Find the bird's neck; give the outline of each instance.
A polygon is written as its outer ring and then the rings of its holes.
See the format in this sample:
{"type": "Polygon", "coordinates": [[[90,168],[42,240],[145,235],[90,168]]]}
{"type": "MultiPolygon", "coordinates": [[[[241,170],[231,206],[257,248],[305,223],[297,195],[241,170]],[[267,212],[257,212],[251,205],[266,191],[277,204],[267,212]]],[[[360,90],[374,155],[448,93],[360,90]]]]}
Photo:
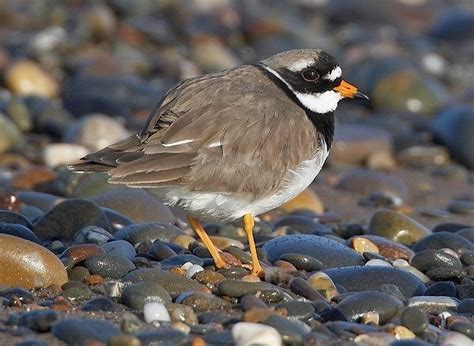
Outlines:
{"type": "Polygon", "coordinates": [[[315,112],[303,105],[293,91],[289,88],[287,84],[268,70],[262,63],[254,65],[254,66],[261,70],[265,76],[271,80],[274,84],[286,93],[288,97],[300,107],[304,110],[308,118],[309,118],[316,129],[323,137],[326,143],[327,149],[330,150],[334,135],[335,123],[334,112],[332,111],[323,114],[315,112]]]}

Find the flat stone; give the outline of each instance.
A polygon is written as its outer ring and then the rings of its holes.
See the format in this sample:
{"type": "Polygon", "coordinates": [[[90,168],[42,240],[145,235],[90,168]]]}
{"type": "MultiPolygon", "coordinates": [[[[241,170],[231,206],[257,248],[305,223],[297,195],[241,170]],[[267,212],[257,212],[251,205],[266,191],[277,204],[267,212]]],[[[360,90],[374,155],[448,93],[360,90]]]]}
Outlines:
{"type": "Polygon", "coordinates": [[[279,208],[288,214],[301,210],[308,210],[312,211],[317,214],[322,214],[324,211],[324,205],[319,197],[315,192],[308,188],[295,197],[281,206],[279,208]]]}
{"type": "Polygon", "coordinates": [[[6,234],[21,238],[39,244],[41,243],[40,239],[28,228],[27,227],[20,224],[4,223],[0,223],[0,234],[6,234]]]}
{"type": "Polygon", "coordinates": [[[266,290],[281,291],[278,287],[268,283],[262,282],[249,282],[238,280],[224,280],[218,284],[218,289],[219,295],[233,297],[239,297],[243,296],[247,294],[253,294],[259,291],[266,290]]]}
{"type": "Polygon", "coordinates": [[[279,259],[284,253],[293,253],[312,256],[321,262],[325,268],[329,268],[359,265],[363,264],[363,257],[345,245],[330,239],[313,235],[302,235],[292,235],[275,238],[269,241],[262,247],[268,255],[268,259],[273,262],[279,259]],[[333,255],[337,252],[337,256],[333,255]]]}
{"type": "Polygon", "coordinates": [[[366,239],[373,243],[376,247],[380,255],[384,257],[392,260],[401,259],[409,260],[415,254],[413,250],[401,244],[383,237],[374,235],[364,235],[356,237],[366,239]]]}
{"type": "Polygon", "coordinates": [[[414,333],[418,335],[422,333],[428,328],[429,324],[428,318],[427,318],[426,314],[422,312],[419,308],[415,307],[408,307],[403,310],[400,318],[401,324],[409,329],[414,333]]]}
{"type": "Polygon", "coordinates": [[[122,293],[122,297],[121,297],[123,304],[135,310],[139,311],[143,311],[144,305],[148,302],[157,302],[166,304],[171,302],[171,298],[169,294],[165,288],[161,285],[157,283],[152,281],[144,280],[145,281],[138,282],[125,287],[122,293]]]}
{"type": "Polygon", "coordinates": [[[191,307],[196,313],[210,311],[226,309],[230,309],[232,306],[229,302],[222,299],[212,294],[199,292],[186,292],[182,294],[184,296],[177,296],[176,303],[182,304],[191,307]]]}
{"type": "Polygon", "coordinates": [[[180,235],[184,234],[184,232],[175,226],[159,222],[149,222],[147,223],[135,224],[127,226],[116,232],[113,236],[117,239],[125,240],[131,243],[135,248],[142,243],[150,244],[158,240],[166,242],[170,242],[180,235]]]}
{"type": "Polygon", "coordinates": [[[35,243],[13,236],[4,234],[0,234],[0,285],[9,287],[14,286],[18,286],[30,289],[38,287],[47,287],[53,285],[61,286],[68,281],[67,271],[61,261],[51,252],[47,249],[35,243]]]}
{"type": "Polygon", "coordinates": [[[4,223],[21,225],[26,227],[30,229],[34,228],[33,224],[24,216],[18,213],[11,211],[4,210],[0,210],[0,223],[4,223]]]}
{"type": "Polygon", "coordinates": [[[379,290],[381,286],[388,284],[392,284],[398,287],[406,298],[416,295],[420,295],[424,293],[426,288],[422,281],[413,275],[404,271],[389,267],[375,266],[361,266],[359,267],[348,267],[328,269],[323,271],[332,279],[335,284],[343,287],[349,292],[353,292],[371,290],[379,290]]]}
{"type": "Polygon", "coordinates": [[[420,240],[412,247],[415,252],[420,252],[424,250],[431,249],[437,249],[448,248],[454,251],[459,253],[463,250],[467,249],[474,250],[474,244],[470,241],[463,237],[455,233],[447,232],[436,232],[420,240]]]}
{"type": "Polygon", "coordinates": [[[379,210],[373,214],[368,227],[368,234],[381,236],[404,245],[410,245],[422,238],[431,234],[430,230],[412,219],[406,216],[391,210],[379,210]]]}
{"type": "Polygon", "coordinates": [[[451,312],[455,312],[459,303],[458,299],[450,297],[438,296],[413,296],[408,301],[408,307],[416,307],[425,313],[432,314],[436,315],[446,311],[451,312]]]}
{"type": "Polygon", "coordinates": [[[52,334],[62,341],[67,344],[78,345],[85,344],[87,340],[96,340],[103,343],[107,343],[112,337],[122,334],[119,329],[110,322],[96,319],[78,318],[70,318],[68,319],[62,320],[55,323],[52,328],[52,334]]]}
{"type": "Polygon", "coordinates": [[[56,311],[52,310],[39,310],[37,311],[31,311],[23,313],[20,317],[18,321],[18,326],[26,327],[38,333],[45,333],[50,331],[52,326],[58,319],[58,315],[56,311]]]}

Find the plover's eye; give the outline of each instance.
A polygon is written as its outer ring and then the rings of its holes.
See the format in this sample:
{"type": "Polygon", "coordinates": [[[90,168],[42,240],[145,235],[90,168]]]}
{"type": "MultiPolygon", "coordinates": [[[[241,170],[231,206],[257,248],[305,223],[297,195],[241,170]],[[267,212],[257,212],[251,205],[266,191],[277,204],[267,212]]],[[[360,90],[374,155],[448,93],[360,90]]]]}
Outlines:
{"type": "Polygon", "coordinates": [[[316,70],[309,68],[311,69],[305,69],[305,70],[301,72],[301,77],[302,75],[303,79],[309,82],[313,82],[319,78],[320,76],[316,70]]]}

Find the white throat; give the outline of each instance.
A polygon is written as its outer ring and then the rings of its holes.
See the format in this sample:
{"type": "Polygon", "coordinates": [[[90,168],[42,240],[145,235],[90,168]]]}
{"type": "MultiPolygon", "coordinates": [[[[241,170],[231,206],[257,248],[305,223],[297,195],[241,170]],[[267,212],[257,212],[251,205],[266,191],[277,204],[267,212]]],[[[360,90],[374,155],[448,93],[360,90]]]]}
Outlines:
{"type": "Polygon", "coordinates": [[[263,64],[261,66],[280,80],[289,88],[292,93],[296,96],[303,106],[314,112],[322,114],[334,111],[337,107],[338,103],[343,97],[339,92],[331,90],[322,93],[312,94],[308,94],[295,91],[292,86],[283,79],[280,74],[267,66],[263,64]]]}

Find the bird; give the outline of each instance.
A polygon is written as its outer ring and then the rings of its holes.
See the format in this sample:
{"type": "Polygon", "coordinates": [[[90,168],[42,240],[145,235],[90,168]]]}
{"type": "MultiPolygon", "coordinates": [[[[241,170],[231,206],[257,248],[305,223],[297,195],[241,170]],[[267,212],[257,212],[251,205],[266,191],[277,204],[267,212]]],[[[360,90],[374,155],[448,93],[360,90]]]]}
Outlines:
{"type": "Polygon", "coordinates": [[[333,56],[319,49],[297,49],[281,52],[257,63],[191,78],[180,82],[169,90],[155,106],[141,130],[127,138],[96,152],[87,155],[68,169],[81,172],[106,172],[110,183],[145,189],[168,205],[178,207],[188,213],[188,222],[210,252],[216,268],[227,268],[229,264],[205,231],[201,222],[230,222],[241,219],[247,238],[252,261],[251,274],[262,277],[264,271],[259,261],[253,235],[254,217],[277,207],[292,199],[308,187],[320,171],[329,153],[333,139],[335,124],[334,112],[340,100],[347,98],[369,99],[355,87],[342,79],[342,70],[333,56]]]}

